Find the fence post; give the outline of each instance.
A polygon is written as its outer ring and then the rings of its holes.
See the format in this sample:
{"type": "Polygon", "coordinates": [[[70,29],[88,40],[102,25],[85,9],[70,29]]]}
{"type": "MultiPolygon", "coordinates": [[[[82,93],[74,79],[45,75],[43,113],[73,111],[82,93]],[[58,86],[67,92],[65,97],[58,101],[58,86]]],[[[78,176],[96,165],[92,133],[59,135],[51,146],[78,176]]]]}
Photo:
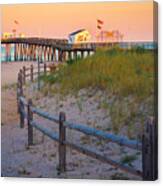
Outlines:
{"type": "Polygon", "coordinates": [[[65,172],[66,170],[66,144],[65,146],[64,142],[66,139],[66,129],[64,125],[64,121],[66,120],[66,116],[64,112],[60,112],[59,117],[59,171],[61,172],[65,172]]]}
{"type": "Polygon", "coordinates": [[[153,181],[157,179],[158,177],[158,139],[157,124],[153,119],[149,119],[145,124],[145,128],[142,141],[142,160],[143,176],[143,180],[149,181],[153,181]]]}
{"type": "Polygon", "coordinates": [[[30,70],[30,79],[32,83],[33,81],[33,65],[31,65],[30,70]]]}
{"type": "Polygon", "coordinates": [[[23,79],[22,70],[20,70],[19,75],[20,89],[20,96],[23,96],[23,79]]]}
{"type": "Polygon", "coordinates": [[[44,75],[46,75],[47,70],[46,63],[44,63],[44,75]]]}
{"type": "Polygon", "coordinates": [[[20,108],[19,104],[20,90],[20,81],[19,83],[20,79],[19,76],[20,78],[20,74],[18,73],[17,86],[17,110],[18,114],[20,110],[18,109],[20,109],[19,106],[20,108]]]}
{"type": "Polygon", "coordinates": [[[24,128],[24,106],[23,102],[19,100],[19,106],[20,120],[20,128],[24,128]]]}
{"type": "Polygon", "coordinates": [[[28,145],[33,145],[33,128],[31,124],[31,123],[33,119],[33,112],[31,111],[32,101],[30,98],[28,101],[28,112],[27,116],[28,120],[27,118],[28,122],[28,145]]]}
{"type": "Polygon", "coordinates": [[[26,81],[26,68],[27,67],[23,66],[23,82],[25,85],[26,81]]]}
{"type": "Polygon", "coordinates": [[[38,59],[38,80],[37,78],[38,86],[38,90],[40,90],[40,61],[38,59]]]}

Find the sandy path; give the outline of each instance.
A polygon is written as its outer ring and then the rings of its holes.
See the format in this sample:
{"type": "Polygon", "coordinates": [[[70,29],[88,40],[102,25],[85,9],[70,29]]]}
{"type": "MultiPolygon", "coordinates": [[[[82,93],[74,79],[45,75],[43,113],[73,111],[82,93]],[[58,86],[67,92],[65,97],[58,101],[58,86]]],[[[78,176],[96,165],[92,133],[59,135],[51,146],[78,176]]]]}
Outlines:
{"type": "Polygon", "coordinates": [[[15,62],[9,63],[2,63],[1,66],[1,89],[2,87],[1,98],[2,112],[1,116],[2,124],[10,124],[18,122],[17,108],[16,97],[16,86],[13,84],[16,84],[17,80],[17,75],[21,67],[22,68],[24,66],[28,67],[32,64],[37,65],[36,63],[32,62],[15,62]]]}
{"type": "Polygon", "coordinates": [[[2,107],[1,114],[1,142],[2,176],[9,177],[13,176],[20,177],[28,176],[33,177],[56,177],[57,175],[56,167],[57,165],[56,159],[54,163],[50,162],[54,159],[56,155],[53,153],[57,153],[58,148],[56,148],[56,144],[52,141],[52,149],[57,149],[51,153],[48,151],[50,153],[47,161],[45,157],[45,149],[48,144],[42,145],[38,145],[29,149],[27,146],[27,129],[20,129],[19,124],[19,117],[17,113],[16,91],[16,87],[12,85],[16,84],[18,71],[25,65],[27,67],[32,64],[37,65],[36,63],[30,62],[24,62],[26,63],[18,62],[12,63],[3,63],[1,66],[1,87],[2,85],[1,100],[2,107]],[[44,157],[45,161],[41,161],[44,157]]]}
{"type": "Polygon", "coordinates": [[[16,98],[16,94],[14,88],[9,88],[11,89],[2,90],[1,97],[1,121],[2,125],[17,123],[18,122],[17,105],[16,98]]]}
{"type": "Polygon", "coordinates": [[[28,67],[32,64],[37,65],[37,63],[35,62],[9,62],[5,63],[2,63],[1,66],[1,82],[2,86],[6,85],[10,85],[11,84],[16,83],[17,79],[17,75],[20,69],[24,66],[28,67]]]}

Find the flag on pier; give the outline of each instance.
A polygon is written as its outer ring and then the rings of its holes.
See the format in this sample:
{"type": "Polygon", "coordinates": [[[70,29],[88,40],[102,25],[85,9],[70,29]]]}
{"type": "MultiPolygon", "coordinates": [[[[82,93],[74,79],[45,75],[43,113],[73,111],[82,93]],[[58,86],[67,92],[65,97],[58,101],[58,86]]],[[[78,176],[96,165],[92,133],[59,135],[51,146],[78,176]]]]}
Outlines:
{"type": "Polygon", "coordinates": [[[16,24],[18,24],[20,23],[16,20],[14,20],[15,25],[16,24]]]}
{"type": "Polygon", "coordinates": [[[103,24],[105,23],[101,20],[97,19],[98,24],[103,24]]]}
{"type": "Polygon", "coordinates": [[[102,29],[102,26],[104,23],[102,20],[98,19],[97,20],[97,27],[98,29],[102,29]]]}

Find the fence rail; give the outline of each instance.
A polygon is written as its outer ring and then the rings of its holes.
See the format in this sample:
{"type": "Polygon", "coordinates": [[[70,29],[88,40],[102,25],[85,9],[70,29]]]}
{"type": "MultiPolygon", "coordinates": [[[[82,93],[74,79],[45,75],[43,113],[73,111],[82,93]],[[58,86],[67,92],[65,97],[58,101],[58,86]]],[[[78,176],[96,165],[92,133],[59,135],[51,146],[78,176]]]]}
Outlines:
{"type": "MultiPolygon", "coordinates": [[[[66,120],[66,115],[64,112],[60,112],[58,116],[55,116],[43,111],[43,110],[37,108],[32,104],[32,100],[30,99],[27,101],[24,95],[24,86],[29,76],[29,81],[33,82],[33,76],[34,74],[33,69],[33,65],[29,68],[25,68],[21,69],[18,75],[17,90],[18,111],[20,116],[20,127],[24,129],[25,121],[27,121],[28,131],[28,145],[33,145],[33,127],[40,131],[45,135],[54,140],[58,142],[59,146],[58,153],[59,151],[59,170],[61,173],[66,171],[66,147],[69,147],[89,156],[96,159],[109,164],[122,170],[130,173],[134,175],[142,177],[143,180],[156,180],[157,178],[157,143],[157,126],[154,120],[150,119],[145,124],[145,129],[142,138],[142,142],[135,140],[131,140],[126,137],[121,136],[104,132],[88,126],[83,124],[73,123],[66,120]],[[119,144],[119,145],[134,149],[142,152],[142,171],[137,170],[133,168],[123,164],[115,161],[103,155],[95,149],[87,148],[78,144],[73,144],[75,143],[69,142],[66,138],[66,128],[73,129],[74,131],[78,131],[87,135],[92,136],[119,144]],[[59,134],[47,128],[42,126],[34,120],[34,114],[54,122],[58,125],[59,129],[59,134]],[[26,74],[26,70],[30,72],[30,74],[26,74]]],[[[46,74],[49,67],[45,64],[43,64],[43,68],[38,65],[38,77],[42,73],[46,74]]]]}

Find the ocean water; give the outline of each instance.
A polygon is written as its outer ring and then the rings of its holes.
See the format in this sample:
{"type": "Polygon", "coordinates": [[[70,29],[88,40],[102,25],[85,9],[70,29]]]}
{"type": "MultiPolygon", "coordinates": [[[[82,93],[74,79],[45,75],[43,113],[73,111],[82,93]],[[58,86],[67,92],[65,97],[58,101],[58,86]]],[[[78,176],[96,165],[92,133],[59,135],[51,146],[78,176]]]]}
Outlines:
{"type": "Polygon", "coordinates": [[[145,49],[151,50],[152,49],[156,49],[157,47],[157,43],[155,42],[142,42],[144,43],[140,42],[126,43],[125,42],[123,43],[124,42],[120,43],[120,47],[123,48],[128,48],[137,47],[141,47],[145,49]]]}
{"type": "MultiPolygon", "coordinates": [[[[1,58],[0,62],[10,62],[14,61],[14,57],[15,49],[14,44],[11,44],[10,57],[9,55],[10,60],[7,59],[6,52],[6,48],[4,44],[1,44],[1,53],[0,58],[1,58]]],[[[58,61],[58,50],[56,50],[56,57],[58,61]]],[[[44,58],[44,54],[42,54],[42,60],[43,58],[46,62],[47,60],[47,55],[45,60],[44,58]]]]}
{"type": "MultiPolygon", "coordinates": [[[[6,60],[6,50],[5,45],[2,44],[1,47],[1,62],[5,62],[6,60]]],[[[13,60],[14,62],[14,44],[11,44],[10,58],[12,62],[13,60]]]]}

